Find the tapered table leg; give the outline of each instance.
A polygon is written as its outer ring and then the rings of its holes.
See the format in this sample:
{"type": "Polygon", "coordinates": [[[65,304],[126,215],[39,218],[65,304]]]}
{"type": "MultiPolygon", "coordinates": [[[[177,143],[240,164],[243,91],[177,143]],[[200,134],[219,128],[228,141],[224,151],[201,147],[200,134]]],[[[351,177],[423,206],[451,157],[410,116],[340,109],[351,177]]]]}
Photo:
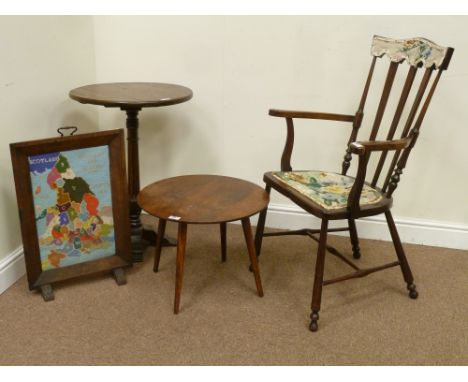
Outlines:
{"type": "Polygon", "coordinates": [[[220,223],[220,230],[221,242],[222,262],[225,262],[226,260],[227,249],[226,240],[227,223],[223,222],[224,223],[220,223]]]}
{"type": "MultiPolygon", "coordinates": [[[[261,298],[264,294],[260,276],[259,269],[249,217],[267,208],[269,196],[263,189],[253,183],[231,177],[211,175],[187,175],[161,180],[147,186],[139,192],[138,199],[141,207],[147,212],[156,217],[177,223],[178,227],[176,269],[176,280],[174,302],[174,314],[179,313],[184,269],[184,257],[188,224],[219,224],[222,249],[221,256],[222,260],[226,259],[226,238],[227,223],[236,220],[241,220],[257,292],[261,298]]],[[[162,237],[163,231],[160,224],[158,237],[162,237]]]]}
{"type": "MultiPolygon", "coordinates": [[[[260,212],[257,225],[255,236],[255,247],[257,259],[260,255],[261,249],[265,224],[267,212],[267,208],[266,208],[260,212]]],[[[269,195],[271,190],[271,186],[267,185],[265,189],[265,192],[269,195]]]]}
{"type": "Polygon", "coordinates": [[[162,242],[162,238],[163,240],[166,226],[166,220],[162,219],[159,219],[158,230],[158,234],[156,240],[155,254],[153,272],[158,272],[159,265],[161,252],[162,242]]]}
{"type": "Polygon", "coordinates": [[[187,223],[179,223],[178,230],[178,237],[176,267],[176,282],[174,304],[174,314],[178,314],[179,310],[180,302],[180,298],[182,287],[184,264],[185,251],[187,232],[187,223]]]}
{"type": "Polygon", "coordinates": [[[254,275],[258,296],[263,297],[263,290],[259,270],[257,258],[255,251],[255,249],[251,227],[249,218],[243,218],[242,221],[242,225],[246,242],[251,263],[251,267],[254,275]]]}

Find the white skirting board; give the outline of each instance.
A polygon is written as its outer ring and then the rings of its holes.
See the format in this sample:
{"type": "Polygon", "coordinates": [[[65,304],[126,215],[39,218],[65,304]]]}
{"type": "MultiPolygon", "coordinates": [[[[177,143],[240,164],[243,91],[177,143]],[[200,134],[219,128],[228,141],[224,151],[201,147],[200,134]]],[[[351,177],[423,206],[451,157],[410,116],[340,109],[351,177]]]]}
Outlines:
{"type": "MultiPolygon", "coordinates": [[[[0,261],[0,294],[2,293],[12,285],[20,278],[25,274],[25,264],[24,259],[23,248],[19,247],[0,261]]],[[[27,285],[24,286],[27,288],[27,285]]]]}
{"type": "MultiPolygon", "coordinates": [[[[431,246],[468,250],[468,225],[461,225],[453,223],[428,220],[424,219],[406,218],[393,216],[401,239],[403,243],[407,243],[431,246]]],[[[295,206],[279,204],[270,204],[269,207],[266,220],[266,227],[282,229],[320,228],[320,220],[306,212],[299,207],[295,206]]],[[[382,213],[381,215],[363,218],[356,221],[359,238],[389,241],[391,240],[385,217],[382,213]]],[[[347,227],[347,221],[346,220],[330,221],[330,227],[347,227]]],[[[257,217],[252,218],[252,224],[256,224],[257,217]]],[[[334,234],[348,236],[347,232],[334,234]]]]}
{"type": "MultiPolygon", "coordinates": [[[[468,226],[450,223],[420,219],[394,217],[401,239],[405,243],[452,248],[457,249],[468,250],[468,226]]],[[[277,204],[270,204],[266,221],[266,227],[283,229],[320,228],[320,221],[296,206],[277,204]]],[[[0,261],[0,295],[26,273],[22,246],[0,261]]],[[[358,234],[360,238],[390,241],[390,234],[384,216],[380,215],[374,217],[364,218],[357,221],[358,234]]],[[[330,222],[330,227],[346,226],[346,221],[330,222]]],[[[258,215],[252,217],[252,225],[256,224],[258,215]]],[[[345,232],[335,234],[349,235],[345,232]]]]}

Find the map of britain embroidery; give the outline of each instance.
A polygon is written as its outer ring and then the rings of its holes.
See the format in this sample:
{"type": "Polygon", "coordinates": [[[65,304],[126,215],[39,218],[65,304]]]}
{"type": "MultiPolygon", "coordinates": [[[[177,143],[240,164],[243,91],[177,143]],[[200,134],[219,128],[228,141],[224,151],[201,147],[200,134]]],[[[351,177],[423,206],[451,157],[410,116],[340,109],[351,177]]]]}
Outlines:
{"type": "Polygon", "coordinates": [[[38,234],[42,271],[95,260],[115,254],[115,237],[112,210],[112,200],[110,184],[109,153],[107,145],[96,147],[36,155],[28,157],[34,202],[37,232],[38,234]]]}

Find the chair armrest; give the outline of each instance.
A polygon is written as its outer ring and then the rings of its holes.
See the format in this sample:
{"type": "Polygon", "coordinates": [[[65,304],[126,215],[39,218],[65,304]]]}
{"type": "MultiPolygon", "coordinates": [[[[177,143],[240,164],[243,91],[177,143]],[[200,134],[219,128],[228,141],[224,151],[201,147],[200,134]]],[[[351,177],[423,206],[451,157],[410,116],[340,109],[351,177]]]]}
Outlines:
{"type": "Polygon", "coordinates": [[[368,161],[370,153],[374,151],[389,151],[402,150],[410,146],[412,140],[409,136],[405,138],[396,140],[376,141],[371,141],[353,142],[350,146],[352,153],[359,155],[358,168],[354,184],[348,197],[348,202],[347,204],[348,208],[352,214],[357,214],[360,210],[360,196],[364,185],[366,174],[368,161]]]}
{"type": "Polygon", "coordinates": [[[349,122],[353,122],[353,130],[356,123],[360,124],[360,118],[362,118],[362,113],[356,116],[352,115],[313,112],[280,110],[276,109],[269,109],[269,115],[286,118],[287,132],[286,140],[281,159],[281,171],[291,171],[292,169],[290,161],[294,144],[294,127],[293,118],[302,118],[349,122]]]}
{"type": "Polygon", "coordinates": [[[323,120],[339,121],[348,122],[354,122],[356,116],[352,115],[349,115],[330,113],[315,112],[303,111],[296,111],[273,109],[269,109],[269,115],[277,117],[292,118],[314,119],[323,120]]]}
{"type": "Polygon", "coordinates": [[[407,148],[411,142],[411,138],[403,138],[403,139],[383,141],[369,141],[355,142],[351,143],[350,147],[352,153],[356,154],[361,155],[375,151],[386,151],[401,150],[407,148]]]}

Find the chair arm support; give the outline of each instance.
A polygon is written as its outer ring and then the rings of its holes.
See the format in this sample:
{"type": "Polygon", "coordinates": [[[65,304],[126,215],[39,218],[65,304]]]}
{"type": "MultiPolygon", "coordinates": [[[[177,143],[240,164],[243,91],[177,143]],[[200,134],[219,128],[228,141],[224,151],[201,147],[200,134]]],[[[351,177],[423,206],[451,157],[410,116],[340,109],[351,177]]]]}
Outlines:
{"type": "Polygon", "coordinates": [[[277,117],[292,118],[314,119],[321,120],[339,121],[348,122],[354,122],[356,116],[352,115],[339,114],[331,113],[313,112],[307,111],[296,111],[273,109],[269,109],[269,115],[277,117]]]}
{"type": "Polygon", "coordinates": [[[359,155],[358,168],[354,184],[350,192],[347,205],[349,210],[353,215],[360,211],[360,196],[364,185],[369,157],[372,151],[389,151],[402,150],[410,146],[412,141],[411,136],[397,140],[353,142],[350,146],[352,153],[359,155]]]}
{"type": "MultiPolygon", "coordinates": [[[[347,207],[352,215],[359,213],[360,209],[360,196],[364,185],[367,169],[367,165],[369,157],[369,154],[366,154],[364,150],[363,155],[359,154],[358,168],[354,183],[352,187],[348,196],[347,207]]],[[[363,145],[358,147],[364,147],[363,145]]],[[[353,146],[356,142],[352,144],[353,146]]]]}
{"type": "Polygon", "coordinates": [[[352,153],[357,154],[361,156],[374,151],[392,151],[405,149],[409,146],[411,142],[411,138],[405,138],[396,140],[374,141],[367,141],[355,142],[351,143],[350,147],[352,153]]]}

